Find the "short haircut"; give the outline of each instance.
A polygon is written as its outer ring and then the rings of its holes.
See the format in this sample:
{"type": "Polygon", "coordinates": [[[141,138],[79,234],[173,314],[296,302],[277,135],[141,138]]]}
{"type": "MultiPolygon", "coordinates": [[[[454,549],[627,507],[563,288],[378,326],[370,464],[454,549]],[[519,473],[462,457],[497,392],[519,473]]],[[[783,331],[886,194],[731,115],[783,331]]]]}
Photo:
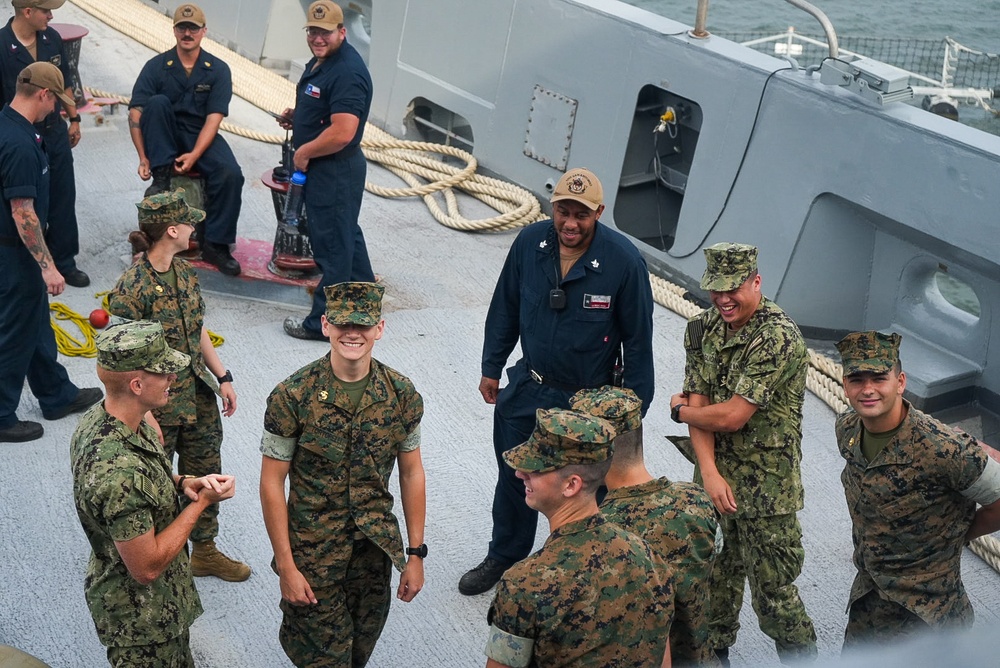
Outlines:
{"type": "Polygon", "coordinates": [[[597,490],[604,482],[604,480],[611,466],[611,460],[610,458],[605,461],[593,464],[572,464],[559,469],[561,475],[564,480],[572,475],[578,475],[582,481],[582,492],[586,494],[596,495],[597,490]]]}
{"type": "Polygon", "coordinates": [[[616,467],[630,468],[638,465],[643,464],[643,435],[642,424],[636,429],[620,433],[614,440],[614,451],[613,460],[616,467]]]}

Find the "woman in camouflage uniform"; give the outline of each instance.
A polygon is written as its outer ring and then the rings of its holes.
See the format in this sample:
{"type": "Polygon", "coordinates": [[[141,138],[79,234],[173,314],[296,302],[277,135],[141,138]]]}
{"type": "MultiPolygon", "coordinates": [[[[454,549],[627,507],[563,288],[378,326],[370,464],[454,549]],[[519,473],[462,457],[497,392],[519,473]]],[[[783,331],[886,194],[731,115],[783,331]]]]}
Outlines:
{"type": "MultiPolygon", "coordinates": [[[[172,387],[168,404],[152,412],[162,429],[165,452],[170,460],[177,452],[179,474],[199,476],[221,472],[222,425],[216,394],[222,398],[222,415],[231,416],[238,405],[231,374],[222,363],[204,326],[204,305],[196,273],[190,264],[175,255],[186,250],[196,225],[204,220],[205,212],[187,206],[182,189],[149,196],[137,205],[139,230],[130,233],[129,240],[137,258],[121,277],[109,296],[109,309],[113,316],[133,320],[153,320],[161,323],[169,346],[191,356],[191,366],[180,371],[172,387]]],[[[228,581],[244,581],[252,571],[247,565],[231,559],[217,550],[214,540],[218,533],[218,505],[212,505],[203,513],[191,535],[192,544],[191,567],[194,576],[213,575],[228,581]]]]}

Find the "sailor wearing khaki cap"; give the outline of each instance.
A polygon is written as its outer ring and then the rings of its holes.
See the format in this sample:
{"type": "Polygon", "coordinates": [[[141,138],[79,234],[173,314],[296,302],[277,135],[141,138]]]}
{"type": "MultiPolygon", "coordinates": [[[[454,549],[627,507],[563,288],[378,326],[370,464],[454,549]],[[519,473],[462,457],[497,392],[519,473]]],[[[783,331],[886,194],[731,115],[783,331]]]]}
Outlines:
{"type": "Polygon", "coordinates": [[[35,62],[50,63],[58,68],[63,78],[63,83],[51,82],[50,86],[63,94],[52,112],[35,124],[49,161],[49,178],[51,198],[47,220],[46,242],[58,269],[70,287],[86,287],[90,282],[89,276],[77,267],[76,258],[79,252],[79,231],[75,208],[76,190],[72,150],[81,140],[81,126],[73,89],[73,73],[66,48],[58,31],[48,25],[53,18],[52,10],[60,8],[64,0],[13,0],[14,16],[0,31],[0,84],[3,90],[3,102],[10,102],[14,96],[17,77],[23,68],[35,62]],[[69,126],[60,113],[64,110],[69,126]]]}
{"type": "Polygon", "coordinates": [[[206,218],[196,235],[203,260],[215,266],[223,274],[234,276],[241,274],[241,266],[231,253],[230,245],[235,243],[242,202],[243,173],[228,143],[218,132],[232,99],[232,77],[228,64],[200,47],[206,32],[205,14],[197,5],[186,3],[178,6],[173,15],[173,33],[176,43],[175,47],[150,59],[143,68],[133,87],[129,108],[130,133],[139,159],[138,174],[143,181],[153,180],[145,192],[147,196],[170,190],[172,174],[197,171],[206,182],[206,218]]]}
{"type": "Polygon", "coordinates": [[[841,476],[852,521],[857,572],[848,599],[849,616],[844,639],[845,651],[900,639],[922,631],[973,625],[974,611],[961,579],[961,557],[964,545],[974,538],[1000,530],[1000,467],[971,435],[955,430],[918,410],[902,397],[907,383],[899,358],[900,334],[867,331],[850,333],[836,345],[842,357],[844,391],[852,408],[839,416],[836,425],[837,444],[846,464],[841,476]]]}
{"type": "MultiPolygon", "coordinates": [[[[646,264],[630,240],[598,220],[604,211],[602,183],[590,169],[571,168],[562,175],[552,193],[552,219],[536,223],[522,230],[514,240],[498,280],[486,318],[479,390],[485,402],[494,405],[493,445],[498,464],[504,453],[527,439],[535,424],[535,411],[540,408],[567,407],[574,391],[616,383],[633,389],[642,401],[644,414],[654,395],[652,344],[652,296],[646,264]],[[507,370],[508,384],[501,390],[499,382],[509,357],[519,342],[523,357],[507,370]]],[[[491,588],[507,568],[529,554],[534,538],[538,514],[524,502],[524,486],[507,467],[499,465],[492,509],[492,535],[484,560],[460,578],[459,591],[473,596],[491,588]]]]}
{"type": "Polygon", "coordinates": [[[551,533],[541,549],[510,568],[501,579],[487,617],[491,626],[486,649],[488,667],[573,665],[604,666],[644,665],[669,665],[669,648],[664,630],[672,623],[674,594],[671,580],[661,577],[670,571],[644,541],[605,519],[597,510],[596,492],[609,468],[616,430],[609,422],[586,413],[559,409],[538,409],[535,428],[526,442],[504,453],[503,459],[524,482],[528,506],[546,515],[551,533]]]}
{"type": "Polygon", "coordinates": [[[714,567],[710,583],[711,619],[710,643],[725,664],[728,660],[728,648],[735,643],[739,626],[739,609],[731,604],[741,599],[748,575],[761,630],[774,639],[779,658],[785,663],[816,655],[815,631],[794,583],[801,570],[804,557],[797,513],[804,501],[800,471],[802,409],[808,360],[806,345],[797,325],[773,302],[761,293],[757,248],[748,244],[725,242],[704,249],[706,267],[700,286],[708,292],[713,306],[689,321],[685,336],[686,365],[682,391],[670,398],[672,420],[687,424],[696,461],[695,482],[701,482],[721,515],[725,543],[714,567]]]}
{"type": "Polygon", "coordinates": [[[349,41],[342,8],[330,0],[318,0],[309,5],[306,13],[305,36],[312,55],[297,85],[295,109],[286,107],[278,121],[284,128],[293,130],[294,162],[296,170],[309,173],[304,193],[305,207],[309,222],[308,231],[314,259],[323,274],[319,286],[314,292],[310,313],[304,319],[290,315],[283,323],[284,332],[291,337],[310,340],[325,340],[319,321],[325,311],[325,288],[342,282],[375,282],[363,230],[358,223],[365,183],[367,162],[360,146],[371,107],[373,86],[368,67],[359,53],[349,41]]]}
{"type": "Polygon", "coordinates": [[[95,340],[98,351],[97,374],[107,391],[107,399],[89,410],[81,419],[70,444],[74,502],[91,550],[84,592],[100,641],[106,646],[110,665],[148,665],[195,666],[189,646],[189,627],[203,610],[193,582],[185,542],[198,517],[209,507],[235,495],[235,477],[213,473],[199,478],[174,474],[156,431],[144,416],[167,403],[175,374],[190,363],[187,355],[168,347],[161,324],[148,321],[130,321],[102,331],[95,340]],[[183,509],[177,498],[185,498],[183,509]]]}
{"type": "Polygon", "coordinates": [[[79,389],[71,382],[65,368],[58,362],[55,338],[49,323],[48,295],[59,295],[65,288],[65,279],[56,267],[44,238],[49,197],[48,162],[33,124],[51,113],[59,95],[65,95],[60,71],[48,62],[36,62],[19,71],[15,96],[0,112],[0,190],[3,200],[0,206],[0,286],[0,442],[24,442],[40,438],[45,433],[40,423],[18,419],[16,414],[25,380],[38,401],[43,417],[50,421],[84,410],[103,396],[98,388],[79,389]]]}

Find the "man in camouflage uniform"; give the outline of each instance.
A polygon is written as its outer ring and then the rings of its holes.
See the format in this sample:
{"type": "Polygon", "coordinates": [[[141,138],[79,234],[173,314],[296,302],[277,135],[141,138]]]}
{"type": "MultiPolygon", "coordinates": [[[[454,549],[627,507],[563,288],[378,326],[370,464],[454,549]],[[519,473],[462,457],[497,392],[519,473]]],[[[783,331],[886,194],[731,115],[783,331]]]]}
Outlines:
{"type": "Polygon", "coordinates": [[[724,665],[728,665],[728,648],[736,642],[745,582],[749,579],[753,605],[762,630],[773,639],[782,663],[816,656],[815,631],[794,583],[801,571],[804,555],[796,512],[803,507],[803,491],[800,477],[802,408],[808,364],[807,348],[796,324],[773,302],[761,294],[757,263],[757,248],[745,244],[721,243],[705,249],[707,266],[700,286],[709,292],[713,306],[689,321],[685,337],[686,362],[683,392],[671,397],[671,418],[688,425],[696,463],[695,482],[701,482],[721,515],[725,543],[715,565],[710,585],[711,642],[724,665]]]}
{"type": "Polygon", "coordinates": [[[868,331],[851,333],[836,345],[842,356],[845,392],[852,408],[837,418],[836,432],[839,449],[847,463],[841,476],[853,525],[854,562],[858,572],[850,593],[844,649],[861,643],[896,639],[933,628],[971,626],[975,615],[961,579],[960,562],[964,543],[1000,529],[1000,465],[986,455],[975,439],[916,410],[902,397],[907,380],[899,362],[900,335],[868,331]]]}
{"type": "Polygon", "coordinates": [[[671,664],[667,636],[673,615],[674,594],[670,581],[662,579],[667,567],[642,539],[607,521],[597,510],[596,492],[610,465],[615,431],[607,421],[577,411],[538,409],[535,428],[526,442],[504,453],[504,459],[524,483],[527,505],[548,517],[551,533],[542,548],[506,571],[497,587],[488,615],[490,634],[486,649],[487,668],[539,666],[557,667],[644,667],[671,664]]]}
{"type": "Polygon", "coordinates": [[[144,421],[145,413],[166,403],[170,384],[189,362],[188,356],[168,346],[159,323],[136,321],[112,327],[97,336],[98,374],[108,395],[83,416],[72,438],[71,455],[76,510],[92,549],[85,581],[85,595],[99,636],[112,666],[131,666],[183,668],[194,665],[189,646],[189,627],[203,610],[189,568],[186,541],[201,513],[210,505],[234,496],[235,478],[214,474],[198,478],[173,475],[154,428],[144,421]],[[177,496],[186,496],[190,501],[182,511],[177,496]]]}
{"type": "Polygon", "coordinates": [[[708,614],[709,610],[708,583],[722,538],[716,509],[702,487],[693,483],[671,481],[664,477],[655,480],[647,469],[643,459],[642,403],[631,389],[607,386],[592,390],[581,390],[569,400],[572,409],[606,419],[616,430],[612,463],[604,482],[609,492],[600,506],[602,514],[610,521],[643,538],[669,567],[663,579],[672,581],[675,592],[675,614],[670,630],[670,645],[674,666],[714,666],[718,663],[709,641],[708,614]]]}
{"type": "Polygon", "coordinates": [[[266,528],[274,551],[273,569],[279,574],[283,616],[279,641],[296,666],[365,666],[382,631],[389,609],[392,566],[402,573],[396,598],[410,602],[423,586],[425,499],[425,479],[419,447],[423,401],[410,379],[372,358],[373,345],[382,335],[381,303],[384,288],[372,282],[339,283],[326,288],[327,313],[321,317],[322,331],[330,339],[331,353],[305,366],[279,384],[269,395],[264,420],[260,492],[266,528]],[[402,505],[410,547],[405,552],[387,481],[397,461],[402,505]],[[285,478],[289,478],[289,495],[285,497],[285,478]]]}

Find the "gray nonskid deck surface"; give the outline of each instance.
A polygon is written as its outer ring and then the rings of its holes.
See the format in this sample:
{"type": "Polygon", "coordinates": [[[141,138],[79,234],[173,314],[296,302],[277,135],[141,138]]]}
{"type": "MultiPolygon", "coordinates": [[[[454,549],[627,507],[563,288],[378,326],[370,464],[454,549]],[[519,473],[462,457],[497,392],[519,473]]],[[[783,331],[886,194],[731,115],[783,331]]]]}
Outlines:
{"type": "MultiPolygon", "coordinates": [[[[390,201],[366,195],[361,217],[372,261],[387,287],[385,336],[375,349],[378,358],[410,376],[426,400],[422,450],[428,481],[426,588],[411,604],[395,603],[371,666],[482,666],[489,595],[462,597],[457,590],[457,579],[484,556],[491,528],[489,514],[496,469],[491,445],[492,409],[481,401],[477,389],[484,317],[495,280],[514,233],[471,235],[448,230],[435,223],[420,202],[390,201]]],[[[281,320],[295,308],[207,294],[207,326],[227,339],[219,354],[234,374],[239,399],[237,415],[225,421],[224,469],[238,477],[238,495],[222,505],[220,546],[255,569],[250,581],[234,585],[210,577],[196,580],[206,613],[192,627],[192,647],[200,666],[272,667],[289,665],[277,641],[279,582],[269,567],[271,552],[261,518],[257,493],[260,459],[258,449],[265,398],[276,382],[327,351],[322,344],[292,340],[282,335],[281,320]]],[[[0,445],[0,564],[0,643],[19,647],[58,667],[92,667],[104,664],[104,650],[98,642],[82,593],[89,548],[73,510],[68,446],[76,418],[44,423],[47,435],[37,443],[0,445]]],[[[821,657],[836,658],[846,618],[843,611],[852,576],[849,523],[839,481],[842,463],[835,451],[832,413],[813,396],[807,398],[804,432],[805,510],[801,513],[807,562],[798,583],[817,627],[821,657]]],[[[94,279],[91,289],[70,289],[58,300],[85,314],[99,305],[92,293],[110,288],[123,269],[127,234],[135,225],[135,207],[144,186],[135,174],[136,158],[128,137],[124,109],[98,129],[85,120],[83,141],[75,151],[82,247],[79,265],[94,279]]],[[[681,383],[683,319],[659,307],[655,315],[657,396],[645,422],[649,465],[654,474],[689,481],[692,469],[662,437],[679,431],[667,416],[669,397],[681,383]]],[[[67,4],[55,13],[58,21],[85,24],[91,32],[84,42],[81,69],[86,85],[127,94],[141,66],[152,53],[67,4]]],[[[278,148],[228,136],[247,177],[239,236],[270,240],[275,229],[269,194],[258,176],[277,161],[278,148]]],[[[998,622],[997,575],[969,552],[963,562],[966,581],[982,627],[998,622]]],[[[740,638],[732,653],[734,665],[769,665],[777,662],[771,642],[758,631],[747,595],[740,638]]],[[[272,131],[272,120],[242,101],[234,100],[230,119],[247,126],[272,131]]],[[[97,386],[93,359],[65,358],[65,363],[78,386],[97,386]]],[[[18,416],[41,421],[37,404],[26,388],[18,416]]],[[[372,166],[371,178],[394,185],[394,177],[372,166]]],[[[539,546],[548,528],[542,518],[537,539],[539,546]]]]}

